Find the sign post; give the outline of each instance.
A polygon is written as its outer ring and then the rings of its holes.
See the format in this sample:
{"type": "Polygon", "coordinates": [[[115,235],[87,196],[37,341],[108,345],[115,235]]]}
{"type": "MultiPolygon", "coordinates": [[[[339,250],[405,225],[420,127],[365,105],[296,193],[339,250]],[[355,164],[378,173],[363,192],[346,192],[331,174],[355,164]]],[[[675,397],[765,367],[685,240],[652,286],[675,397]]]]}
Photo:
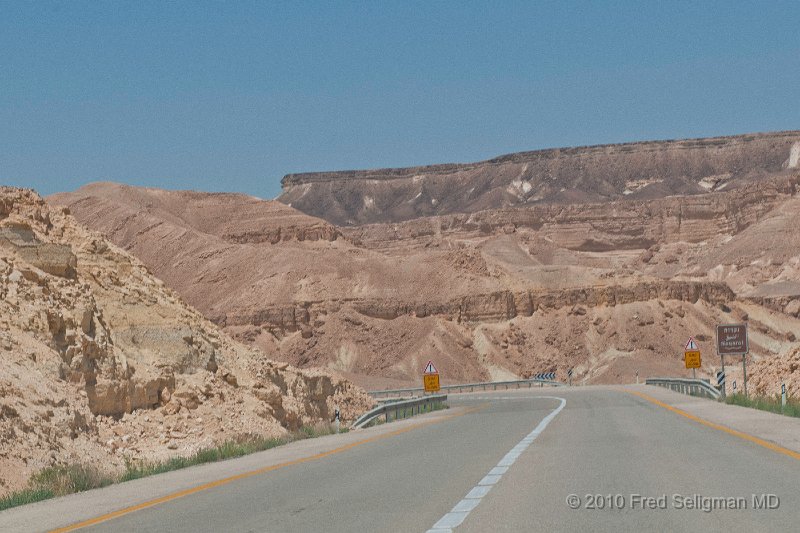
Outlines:
{"type": "Polygon", "coordinates": [[[429,360],[423,372],[423,383],[425,392],[436,392],[440,390],[439,372],[430,360],[429,360]]]}
{"type": "MultiPolygon", "coordinates": [[[[746,357],[749,350],[748,339],[747,324],[730,324],[726,325],[717,325],[717,349],[722,361],[722,368],[724,373],[724,355],[741,355],[742,359],[744,384],[743,389],[746,398],[747,395],[746,357]]],[[[725,393],[724,388],[722,392],[724,398],[725,393]]]]}
{"type": "Polygon", "coordinates": [[[785,408],[786,404],[786,387],[784,382],[781,387],[781,404],[782,412],[785,408]]]}

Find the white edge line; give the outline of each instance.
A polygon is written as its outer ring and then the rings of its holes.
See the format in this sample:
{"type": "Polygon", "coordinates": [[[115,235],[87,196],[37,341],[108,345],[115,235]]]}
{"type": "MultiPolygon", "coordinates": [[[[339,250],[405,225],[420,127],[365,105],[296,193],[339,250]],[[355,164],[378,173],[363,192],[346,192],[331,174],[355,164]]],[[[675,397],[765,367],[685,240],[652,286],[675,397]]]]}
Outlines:
{"type": "Polygon", "coordinates": [[[482,499],[509,469],[520,455],[544,430],[547,426],[564,407],[566,403],[565,398],[546,396],[538,396],[534,398],[542,398],[560,400],[560,405],[540,421],[538,425],[501,459],[499,463],[488,472],[477,485],[470,490],[465,497],[456,504],[453,508],[434,524],[428,533],[442,533],[451,532],[453,528],[458,527],[479,504],[482,499]]]}

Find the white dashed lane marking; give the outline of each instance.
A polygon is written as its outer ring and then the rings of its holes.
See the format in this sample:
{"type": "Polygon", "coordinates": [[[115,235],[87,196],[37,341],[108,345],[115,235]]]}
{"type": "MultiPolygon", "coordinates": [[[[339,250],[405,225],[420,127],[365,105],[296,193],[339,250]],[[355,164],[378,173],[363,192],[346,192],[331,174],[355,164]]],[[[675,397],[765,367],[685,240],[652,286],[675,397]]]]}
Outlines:
{"type": "MultiPolygon", "coordinates": [[[[442,533],[451,531],[458,526],[466,519],[470,512],[478,506],[483,497],[487,495],[493,486],[497,484],[517,459],[530,445],[565,406],[566,400],[558,397],[542,396],[535,397],[559,400],[561,404],[549,414],[527,435],[498,462],[464,498],[460,501],[431,528],[427,533],[442,533]]],[[[472,399],[520,399],[509,397],[477,397],[472,399]]]]}

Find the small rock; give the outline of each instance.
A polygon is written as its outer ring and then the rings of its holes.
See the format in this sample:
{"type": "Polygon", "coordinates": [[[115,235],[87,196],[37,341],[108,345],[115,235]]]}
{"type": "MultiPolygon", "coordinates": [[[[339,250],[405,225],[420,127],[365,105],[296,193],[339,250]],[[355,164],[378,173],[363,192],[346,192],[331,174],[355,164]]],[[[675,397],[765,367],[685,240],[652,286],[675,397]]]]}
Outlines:
{"type": "Polygon", "coordinates": [[[173,400],[166,404],[162,409],[162,413],[166,415],[173,415],[179,413],[181,409],[181,405],[177,402],[173,400]]]}
{"type": "Polygon", "coordinates": [[[800,315],[800,300],[793,300],[787,304],[784,309],[785,313],[792,316],[796,316],[800,315]]]}

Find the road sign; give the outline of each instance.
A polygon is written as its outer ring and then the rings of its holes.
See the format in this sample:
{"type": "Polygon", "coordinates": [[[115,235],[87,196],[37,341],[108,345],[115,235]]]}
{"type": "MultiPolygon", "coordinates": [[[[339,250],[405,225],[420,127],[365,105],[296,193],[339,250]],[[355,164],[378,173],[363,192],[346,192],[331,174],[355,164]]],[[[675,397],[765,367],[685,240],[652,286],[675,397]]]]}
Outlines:
{"type": "Polygon", "coordinates": [[[438,374],[438,371],[434,365],[431,360],[429,360],[423,372],[423,374],[438,374]]]}
{"type": "Polygon", "coordinates": [[[747,324],[731,324],[727,325],[717,325],[717,347],[719,355],[745,355],[749,350],[747,328],[747,324]]]}
{"type": "Polygon", "coordinates": [[[723,371],[718,371],[716,374],[717,381],[718,385],[719,386],[724,388],[725,382],[725,372],[723,371]]]}
{"type": "Polygon", "coordinates": [[[571,377],[573,374],[573,370],[571,367],[568,371],[568,377],[571,377]]]}
{"type": "Polygon", "coordinates": [[[436,392],[440,390],[439,374],[438,373],[434,374],[424,374],[423,377],[424,388],[425,392],[436,392]]]}
{"type": "Polygon", "coordinates": [[[534,379],[543,380],[554,380],[555,378],[555,372],[550,372],[546,373],[539,373],[535,374],[534,379]]]}
{"type": "Polygon", "coordinates": [[[696,342],[693,337],[690,337],[685,346],[685,352],[695,351],[699,351],[699,348],[696,342]]]}
{"type": "Polygon", "coordinates": [[[440,384],[438,371],[430,359],[427,363],[423,372],[423,383],[425,392],[436,392],[440,390],[440,384]]]}
{"type": "Polygon", "coordinates": [[[701,351],[686,351],[684,359],[685,361],[685,367],[688,369],[695,369],[701,367],[701,351]]]}

